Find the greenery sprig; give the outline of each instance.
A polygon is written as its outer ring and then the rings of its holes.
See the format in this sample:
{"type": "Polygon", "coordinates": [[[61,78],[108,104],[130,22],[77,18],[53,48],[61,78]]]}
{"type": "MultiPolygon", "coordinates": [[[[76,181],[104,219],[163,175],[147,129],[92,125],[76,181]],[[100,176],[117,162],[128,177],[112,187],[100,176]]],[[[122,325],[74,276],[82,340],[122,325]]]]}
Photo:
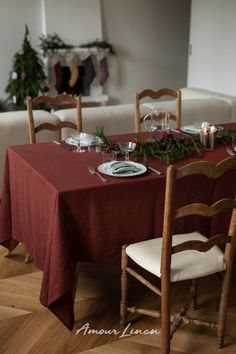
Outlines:
{"type": "MultiPolygon", "coordinates": [[[[134,139],[137,144],[132,156],[137,159],[142,157],[145,160],[149,158],[157,158],[163,161],[168,165],[182,159],[190,156],[196,154],[200,157],[202,157],[205,151],[209,150],[201,144],[198,136],[191,136],[187,137],[175,138],[172,134],[164,133],[161,138],[153,137],[147,140],[143,140],[138,137],[134,139]]],[[[103,128],[97,128],[96,134],[102,141],[102,147],[106,148],[109,150],[115,150],[121,152],[118,143],[105,136],[103,128]]],[[[228,129],[223,132],[224,133],[216,138],[216,143],[226,143],[230,142],[233,134],[236,134],[236,129],[228,129]]]]}
{"type": "MultiPolygon", "coordinates": [[[[141,140],[138,136],[134,139],[137,144],[132,156],[137,159],[140,158],[144,158],[145,160],[149,158],[158,158],[169,164],[173,162],[184,158],[191,155],[195,152],[201,157],[205,149],[200,143],[198,138],[193,137],[176,139],[172,134],[163,133],[163,135],[160,139],[155,137],[147,140],[141,140]]],[[[117,142],[112,140],[105,136],[103,128],[99,128],[101,129],[97,129],[96,134],[102,141],[102,147],[112,150],[121,151],[117,142]]]]}
{"type": "Polygon", "coordinates": [[[108,49],[108,52],[113,55],[116,55],[116,53],[114,49],[113,50],[113,45],[105,41],[102,41],[97,39],[94,41],[85,43],[80,45],[81,48],[90,48],[94,47],[100,49],[108,49]]]}
{"type": "Polygon", "coordinates": [[[137,138],[137,143],[136,148],[133,153],[134,157],[144,157],[144,159],[153,158],[158,158],[163,161],[168,165],[178,160],[191,156],[194,152],[198,154],[199,158],[203,155],[204,151],[204,147],[200,144],[199,140],[194,137],[186,138],[187,137],[177,139],[171,134],[163,133],[163,135],[160,139],[155,137],[152,138],[145,141],[143,141],[137,138]]]}
{"type": "Polygon", "coordinates": [[[236,135],[236,129],[230,128],[226,129],[225,129],[220,136],[216,137],[216,143],[230,143],[232,139],[232,136],[235,135],[236,135]]]}
{"type": "MultiPolygon", "coordinates": [[[[54,33],[53,35],[43,35],[39,37],[40,43],[40,47],[43,52],[43,55],[46,56],[48,50],[54,51],[58,49],[71,49],[75,47],[75,46],[71,44],[67,44],[62,40],[58,34],[54,33]]],[[[113,45],[105,41],[102,41],[97,39],[95,40],[90,42],[84,43],[79,45],[79,47],[84,48],[90,48],[94,47],[100,49],[107,49],[110,54],[115,55],[117,54],[113,48],[113,45]]]]}
{"type": "Polygon", "coordinates": [[[43,52],[44,57],[46,55],[48,50],[52,50],[53,51],[57,49],[70,49],[74,47],[74,46],[70,44],[66,44],[59,36],[59,35],[55,33],[52,35],[43,35],[39,37],[40,42],[41,42],[39,46],[43,52]]]}

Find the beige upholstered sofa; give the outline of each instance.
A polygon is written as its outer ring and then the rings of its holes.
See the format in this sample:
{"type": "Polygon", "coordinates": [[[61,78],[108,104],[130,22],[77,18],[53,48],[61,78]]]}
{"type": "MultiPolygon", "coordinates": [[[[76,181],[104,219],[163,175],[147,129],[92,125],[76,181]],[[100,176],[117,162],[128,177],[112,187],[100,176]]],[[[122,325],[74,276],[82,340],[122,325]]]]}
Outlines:
{"type": "MultiPolygon", "coordinates": [[[[216,124],[231,122],[236,122],[236,97],[230,96],[195,88],[182,88],[182,125],[205,121],[216,124]]],[[[90,133],[94,133],[97,128],[104,127],[105,134],[109,135],[114,134],[120,134],[128,132],[134,132],[134,103],[110,106],[106,106],[87,108],[82,108],[83,126],[83,131],[90,133]]],[[[8,112],[0,113],[0,196],[5,157],[5,153],[8,146],[29,143],[28,120],[28,116],[27,111],[14,111],[8,112]]],[[[41,122],[46,120],[50,120],[54,122],[61,120],[70,120],[75,121],[75,115],[76,113],[74,109],[66,109],[51,113],[44,111],[37,111],[36,116],[36,121],[41,122]]],[[[165,101],[160,103],[147,102],[142,104],[141,113],[143,115],[147,114],[153,106],[164,107],[174,112],[174,101],[165,101]]],[[[38,141],[59,139],[59,132],[41,132],[38,141]]],[[[62,138],[68,136],[69,132],[64,130],[62,138]]]]}
{"type": "MultiPolygon", "coordinates": [[[[207,121],[212,124],[218,124],[223,123],[236,122],[236,97],[205,90],[196,88],[181,88],[182,96],[182,111],[181,124],[182,126],[195,123],[196,122],[200,123],[204,121],[207,121]]],[[[162,108],[166,108],[174,112],[175,106],[173,100],[171,103],[170,101],[166,102],[149,102],[142,104],[145,106],[151,108],[159,107],[162,108]]]]}

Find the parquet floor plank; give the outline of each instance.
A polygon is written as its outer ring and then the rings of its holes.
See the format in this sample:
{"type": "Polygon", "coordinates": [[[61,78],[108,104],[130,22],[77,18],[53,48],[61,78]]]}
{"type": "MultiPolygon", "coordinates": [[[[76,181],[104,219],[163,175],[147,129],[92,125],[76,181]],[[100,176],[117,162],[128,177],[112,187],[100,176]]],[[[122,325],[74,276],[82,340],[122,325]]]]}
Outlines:
{"type": "MultiPolygon", "coordinates": [[[[20,245],[10,257],[4,257],[6,251],[0,246],[0,354],[148,354],[161,353],[160,321],[151,318],[131,316],[132,324],[126,331],[124,335],[119,324],[120,278],[120,272],[119,267],[104,266],[87,264],[81,264],[81,270],[77,290],[75,308],[76,322],[74,330],[70,333],[54,315],[40,304],[39,297],[42,277],[42,273],[34,265],[32,261],[29,265],[24,263],[25,249],[20,245]],[[144,330],[157,330],[156,334],[143,334],[144,330]],[[101,334],[100,330],[107,331],[101,334]],[[92,329],[92,334],[87,330],[92,329]]],[[[174,336],[172,343],[172,354],[179,354],[211,354],[215,353],[230,354],[236,353],[236,266],[231,294],[227,328],[225,340],[226,346],[220,350],[216,348],[216,336],[215,331],[204,327],[184,326],[179,329],[174,336]]],[[[208,277],[200,281],[199,290],[199,300],[196,316],[211,318],[216,320],[217,316],[218,294],[214,291],[221,281],[218,277],[208,277]],[[201,294],[207,288],[206,294],[201,298],[201,294]]],[[[159,303],[159,298],[138,284],[131,282],[129,297],[135,299],[136,303],[158,307],[159,303]]],[[[189,285],[186,283],[173,285],[173,309],[177,309],[184,301],[189,285]]]]}

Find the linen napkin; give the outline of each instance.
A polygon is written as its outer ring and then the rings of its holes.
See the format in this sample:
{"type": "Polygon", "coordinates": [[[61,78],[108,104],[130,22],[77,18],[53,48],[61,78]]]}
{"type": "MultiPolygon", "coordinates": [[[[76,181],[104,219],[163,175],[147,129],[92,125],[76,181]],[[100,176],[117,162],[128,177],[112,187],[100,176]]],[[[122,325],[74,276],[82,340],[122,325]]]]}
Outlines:
{"type": "Polygon", "coordinates": [[[202,127],[197,127],[194,125],[186,125],[188,126],[184,126],[181,130],[185,131],[183,132],[188,132],[194,134],[200,133],[199,132],[201,128],[202,127]]]}
{"type": "Polygon", "coordinates": [[[113,174],[117,174],[134,173],[141,171],[141,169],[134,165],[130,163],[122,161],[121,162],[117,161],[119,162],[115,162],[110,165],[111,170],[113,174]]]}

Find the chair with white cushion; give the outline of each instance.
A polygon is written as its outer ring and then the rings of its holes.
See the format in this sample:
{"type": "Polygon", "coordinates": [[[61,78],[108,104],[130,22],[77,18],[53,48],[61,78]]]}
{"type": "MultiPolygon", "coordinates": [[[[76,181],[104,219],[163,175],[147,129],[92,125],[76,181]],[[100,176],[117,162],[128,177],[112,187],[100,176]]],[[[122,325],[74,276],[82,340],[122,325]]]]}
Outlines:
{"type": "Polygon", "coordinates": [[[236,242],[236,201],[233,197],[228,199],[228,194],[222,197],[224,191],[220,191],[221,196],[220,200],[216,200],[215,194],[216,185],[227,171],[227,178],[232,178],[232,184],[235,183],[236,157],[230,157],[215,165],[205,161],[200,161],[189,164],[177,170],[172,164],[167,168],[167,172],[163,226],[163,233],[162,237],[148,240],[128,245],[122,246],[122,266],[121,285],[122,295],[120,307],[121,325],[126,326],[128,312],[142,314],[161,319],[162,335],[162,353],[166,354],[170,352],[170,342],[173,335],[182,322],[217,327],[218,346],[223,347],[229,293],[236,242]],[[218,324],[204,320],[191,318],[187,315],[188,307],[195,308],[196,293],[195,284],[196,279],[220,272],[224,273],[218,319],[218,324]],[[208,204],[195,202],[176,208],[175,199],[179,180],[183,178],[193,178],[193,175],[205,175],[208,183],[213,182],[212,201],[208,204]],[[214,226],[217,217],[222,218],[222,212],[228,212],[229,226],[227,234],[218,233],[208,238],[196,231],[184,234],[173,235],[174,223],[176,219],[191,215],[196,217],[201,221],[203,216],[208,219],[214,216],[214,226]],[[127,289],[128,275],[131,275],[161,297],[161,311],[139,308],[128,305],[127,296],[127,289]],[[170,300],[171,292],[171,283],[188,280],[192,280],[191,293],[186,305],[184,305],[171,322],[170,300]],[[143,276],[143,270],[159,278],[161,284],[160,288],[153,284],[143,276]],[[128,265],[129,258],[140,267],[142,275],[128,265]],[[219,245],[225,245],[225,252],[222,251],[219,245]]]}

